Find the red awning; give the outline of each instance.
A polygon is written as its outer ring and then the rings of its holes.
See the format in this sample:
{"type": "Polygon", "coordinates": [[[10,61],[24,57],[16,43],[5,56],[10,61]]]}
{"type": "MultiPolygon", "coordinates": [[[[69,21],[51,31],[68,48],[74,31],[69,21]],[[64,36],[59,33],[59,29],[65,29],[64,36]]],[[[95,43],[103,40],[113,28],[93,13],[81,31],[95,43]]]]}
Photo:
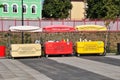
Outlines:
{"type": "Polygon", "coordinates": [[[47,26],[43,28],[43,31],[46,32],[71,32],[75,31],[75,28],[71,26],[63,25],[49,25],[51,26],[47,26]]]}

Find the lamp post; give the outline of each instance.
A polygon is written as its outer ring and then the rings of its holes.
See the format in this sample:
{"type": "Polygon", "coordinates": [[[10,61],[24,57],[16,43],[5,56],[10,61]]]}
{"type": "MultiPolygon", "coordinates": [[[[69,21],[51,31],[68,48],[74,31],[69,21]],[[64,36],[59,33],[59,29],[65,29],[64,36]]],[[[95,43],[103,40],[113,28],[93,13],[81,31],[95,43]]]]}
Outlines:
{"type": "MultiPolygon", "coordinates": [[[[21,8],[22,12],[21,10],[22,14],[22,26],[24,26],[24,21],[23,8],[23,0],[21,0],[21,2],[22,8],[21,6],[22,10],[21,8]]],[[[22,39],[22,45],[24,42],[24,33],[22,31],[21,35],[22,39]]]]}

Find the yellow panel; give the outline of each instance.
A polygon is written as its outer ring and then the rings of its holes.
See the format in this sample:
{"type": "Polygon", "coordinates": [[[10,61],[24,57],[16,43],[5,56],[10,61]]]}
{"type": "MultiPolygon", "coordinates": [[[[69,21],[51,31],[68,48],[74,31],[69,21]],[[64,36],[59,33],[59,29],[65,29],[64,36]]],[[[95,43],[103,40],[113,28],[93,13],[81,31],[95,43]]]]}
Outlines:
{"type": "Polygon", "coordinates": [[[11,44],[11,56],[14,57],[24,57],[37,56],[41,56],[41,45],[39,44],[11,44]]]}
{"type": "Polygon", "coordinates": [[[90,42],[76,42],[76,52],[79,54],[95,54],[93,53],[97,54],[96,53],[102,54],[100,53],[104,53],[104,42],[102,41],[92,41],[90,42]]]}

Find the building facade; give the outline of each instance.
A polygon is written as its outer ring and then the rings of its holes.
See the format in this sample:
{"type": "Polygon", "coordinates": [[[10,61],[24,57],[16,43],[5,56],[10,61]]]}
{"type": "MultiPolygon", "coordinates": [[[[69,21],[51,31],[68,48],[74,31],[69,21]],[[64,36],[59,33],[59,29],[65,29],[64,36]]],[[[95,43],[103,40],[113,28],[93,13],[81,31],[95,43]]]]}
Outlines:
{"type": "MultiPolygon", "coordinates": [[[[2,8],[0,8],[0,18],[3,19],[21,19],[22,15],[22,0],[0,0],[0,4],[3,4],[5,6],[2,8]]],[[[23,13],[24,19],[41,19],[42,17],[42,0],[23,0],[23,13]]]]}
{"type": "Polygon", "coordinates": [[[70,19],[73,20],[80,20],[85,19],[85,8],[86,6],[84,1],[86,0],[71,0],[72,6],[71,14],[70,15],[70,19]]]}

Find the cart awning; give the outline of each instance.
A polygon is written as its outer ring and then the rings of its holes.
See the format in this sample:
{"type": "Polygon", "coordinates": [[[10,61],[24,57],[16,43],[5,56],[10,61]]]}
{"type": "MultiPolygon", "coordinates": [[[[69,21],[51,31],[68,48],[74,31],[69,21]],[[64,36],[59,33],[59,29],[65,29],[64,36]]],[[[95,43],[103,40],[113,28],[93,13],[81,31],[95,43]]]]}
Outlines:
{"type": "Polygon", "coordinates": [[[75,28],[71,26],[63,25],[49,25],[51,26],[47,26],[43,28],[43,31],[46,32],[71,32],[75,31],[75,28]]]}
{"type": "Polygon", "coordinates": [[[12,26],[8,29],[11,31],[16,32],[42,32],[42,28],[41,28],[37,26],[12,26]]]}
{"type": "Polygon", "coordinates": [[[105,26],[95,25],[78,25],[80,26],[76,26],[75,29],[78,31],[107,31],[107,28],[105,26]]]}

